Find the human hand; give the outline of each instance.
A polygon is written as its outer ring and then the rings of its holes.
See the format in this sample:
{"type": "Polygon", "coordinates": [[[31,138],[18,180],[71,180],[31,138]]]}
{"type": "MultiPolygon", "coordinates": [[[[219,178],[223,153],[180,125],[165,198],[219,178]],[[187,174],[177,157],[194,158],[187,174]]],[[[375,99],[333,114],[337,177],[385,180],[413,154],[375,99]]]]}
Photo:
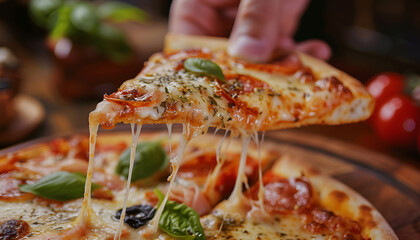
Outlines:
{"type": "Polygon", "coordinates": [[[325,42],[318,40],[308,40],[297,44],[293,39],[293,35],[295,32],[302,14],[308,4],[308,0],[193,0],[174,0],[171,9],[169,27],[169,32],[197,35],[226,36],[230,35],[228,51],[230,55],[254,62],[265,62],[294,51],[299,51],[307,53],[321,59],[326,60],[330,57],[331,51],[329,47],[325,42]]]}

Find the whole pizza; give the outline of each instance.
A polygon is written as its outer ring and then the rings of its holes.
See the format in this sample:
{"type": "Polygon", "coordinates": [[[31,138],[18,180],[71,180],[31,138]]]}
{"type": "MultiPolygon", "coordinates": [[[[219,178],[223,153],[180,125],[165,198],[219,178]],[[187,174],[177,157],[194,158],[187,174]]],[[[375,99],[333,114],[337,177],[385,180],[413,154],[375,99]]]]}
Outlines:
{"type": "Polygon", "coordinates": [[[292,154],[285,155],[272,144],[264,144],[264,131],[297,127],[313,124],[342,124],[364,120],[370,116],[374,102],[358,81],[323,62],[298,52],[278,61],[266,64],[249,63],[229,56],[226,52],[227,39],[177,35],[167,35],[164,52],[153,55],[138,76],[125,82],[117,92],[106,96],[89,116],[90,136],[77,136],[57,139],[0,157],[0,239],[198,239],[330,239],[397,239],[395,234],[378,211],[366,200],[357,193],[341,183],[325,175],[292,154]],[[97,137],[97,128],[112,128],[118,123],[131,124],[131,134],[110,134],[97,137]],[[167,124],[168,132],[140,133],[143,124],[167,124]],[[172,132],[173,123],[182,130],[172,132]]]}

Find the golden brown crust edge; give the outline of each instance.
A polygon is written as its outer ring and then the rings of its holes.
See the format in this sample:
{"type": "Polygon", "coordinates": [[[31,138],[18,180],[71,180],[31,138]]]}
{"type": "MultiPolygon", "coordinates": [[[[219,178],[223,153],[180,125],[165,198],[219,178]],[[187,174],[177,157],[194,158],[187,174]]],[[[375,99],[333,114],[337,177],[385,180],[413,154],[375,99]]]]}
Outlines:
{"type": "Polygon", "coordinates": [[[226,50],[228,46],[228,40],[225,38],[214,37],[204,36],[197,36],[180,34],[176,34],[168,33],[165,38],[164,47],[164,53],[170,53],[181,50],[189,48],[207,48],[213,51],[222,50],[226,50]]]}
{"type": "Polygon", "coordinates": [[[354,97],[352,101],[348,102],[336,109],[325,119],[327,124],[335,124],[344,123],[337,121],[339,116],[341,118],[346,118],[348,123],[367,119],[373,111],[374,105],[374,100],[369,94],[364,87],[359,81],[347,74],[333,67],[327,63],[323,61],[310,56],[303,53],[298,52],[300,59],[304,65],[309,67],[315,74],[321,78],[333,76],[337,78],[341,83],[351,91],[354,97]]]}
{"type": "Polygon", "coordinates": [[[396,240],[398,238],[392,229],[381,214],[376,210],[374,206],[355,191],[342,183],[328,176],[322,174],[307,163],[299,159],[293,158],[292,156],[284,155],[275,164],[271,170],[276,174],[285,177],[299,177],[303,174],[308,178],[312,185],[314,190],[316,201],[329,210],[340,216],[346,217],[356,221],[363,227],[363,233],[373,240],[377,239],[386,240],[396,240]]]}

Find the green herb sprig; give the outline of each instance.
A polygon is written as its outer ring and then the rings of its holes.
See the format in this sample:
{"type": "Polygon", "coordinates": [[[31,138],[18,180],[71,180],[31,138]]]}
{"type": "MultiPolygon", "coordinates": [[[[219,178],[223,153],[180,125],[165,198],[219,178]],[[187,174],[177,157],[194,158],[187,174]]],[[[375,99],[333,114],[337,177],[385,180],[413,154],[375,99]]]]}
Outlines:
{"type": "MultiPolygon", "coordinates": [[[[154,174],[158,171],[164,169],[167,165],[169,161],[169,157],[159,142],[142,142],[137,145],[133,169],[132,177],[132,181],[134,181],[152,176],[154,174]]],[[[128,177],[130,161],[130,153],[131,149],[127,148],[119,157],[119,161],[115,169],[116,174],[129,178],[128,177]]]]}
{"type": "MultiPolygon", "coordinates": [[[[184,204],[182,204],[172,201],[168,200],[165,206],[161,216],[159,220],[159,226],[161,230],[165,232],[174,237],[184,240],[205,240],[206,238],[203,229],[201,225],[199,216],[197,212],[193,209],[184,204]]],[[[163,193],[157,189],[153,190],[159,199],[158,207],[160,206],[164,198],[163,193]]]]}
{"type": "MultiPolygon", "coordinates": [[[[47,199],[62,201],[66,201],[75,199],[83,197],[86,178],[82,173],[74,173],[62,171],[59,171],[41,178],[39,181],[33,184],[26,184],[19,186],[21,192],[29,192],[47,199]]],[[[92,186],[93,191],[101,186],[93,183],[92,186]]]]}
{"type": "Polygon", "coordinates": [[[53,41],[57,41],[62,38],[68,38],[78,43],[85,44],[95,47],[98,51],[114,61],[122,61],[131,56],[132,50],[122,32],[115,27],[111,26],[109,22],[117,22],[133,21],[143,23],[147,15],[143,10],[128,4],[116,1],[109,1],[102,3],[94,4],[89,1],[46,0],[31,0],[29,6],[29,11],[35,23],[49,31],[49,39],[53,41]]]}
{"type": "Polygon", "coordinates": [[[207,75],[217,78],[223,82],[223,83],[227,83],[226,82],[223,72],[219,66],[215,63],[207,59],[199,58],[189,58],[184,61],[184,68],[189,71],[196,73],[207,75]]]}

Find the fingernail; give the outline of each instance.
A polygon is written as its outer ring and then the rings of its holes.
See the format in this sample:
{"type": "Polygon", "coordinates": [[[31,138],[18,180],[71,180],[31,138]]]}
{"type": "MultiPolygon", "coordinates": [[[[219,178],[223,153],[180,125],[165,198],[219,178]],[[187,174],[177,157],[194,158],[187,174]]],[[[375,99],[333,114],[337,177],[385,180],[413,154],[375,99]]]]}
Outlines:
{"type": "Polygon", "coordinates": [[[256,39],[246,35],[242,35],[231,41],[228,49],[228,53],[232,56],[245,60],[253,62],[264,62],[269,60],[271,53],[271,49],[267,41],[260,39],[256,39]]]}

